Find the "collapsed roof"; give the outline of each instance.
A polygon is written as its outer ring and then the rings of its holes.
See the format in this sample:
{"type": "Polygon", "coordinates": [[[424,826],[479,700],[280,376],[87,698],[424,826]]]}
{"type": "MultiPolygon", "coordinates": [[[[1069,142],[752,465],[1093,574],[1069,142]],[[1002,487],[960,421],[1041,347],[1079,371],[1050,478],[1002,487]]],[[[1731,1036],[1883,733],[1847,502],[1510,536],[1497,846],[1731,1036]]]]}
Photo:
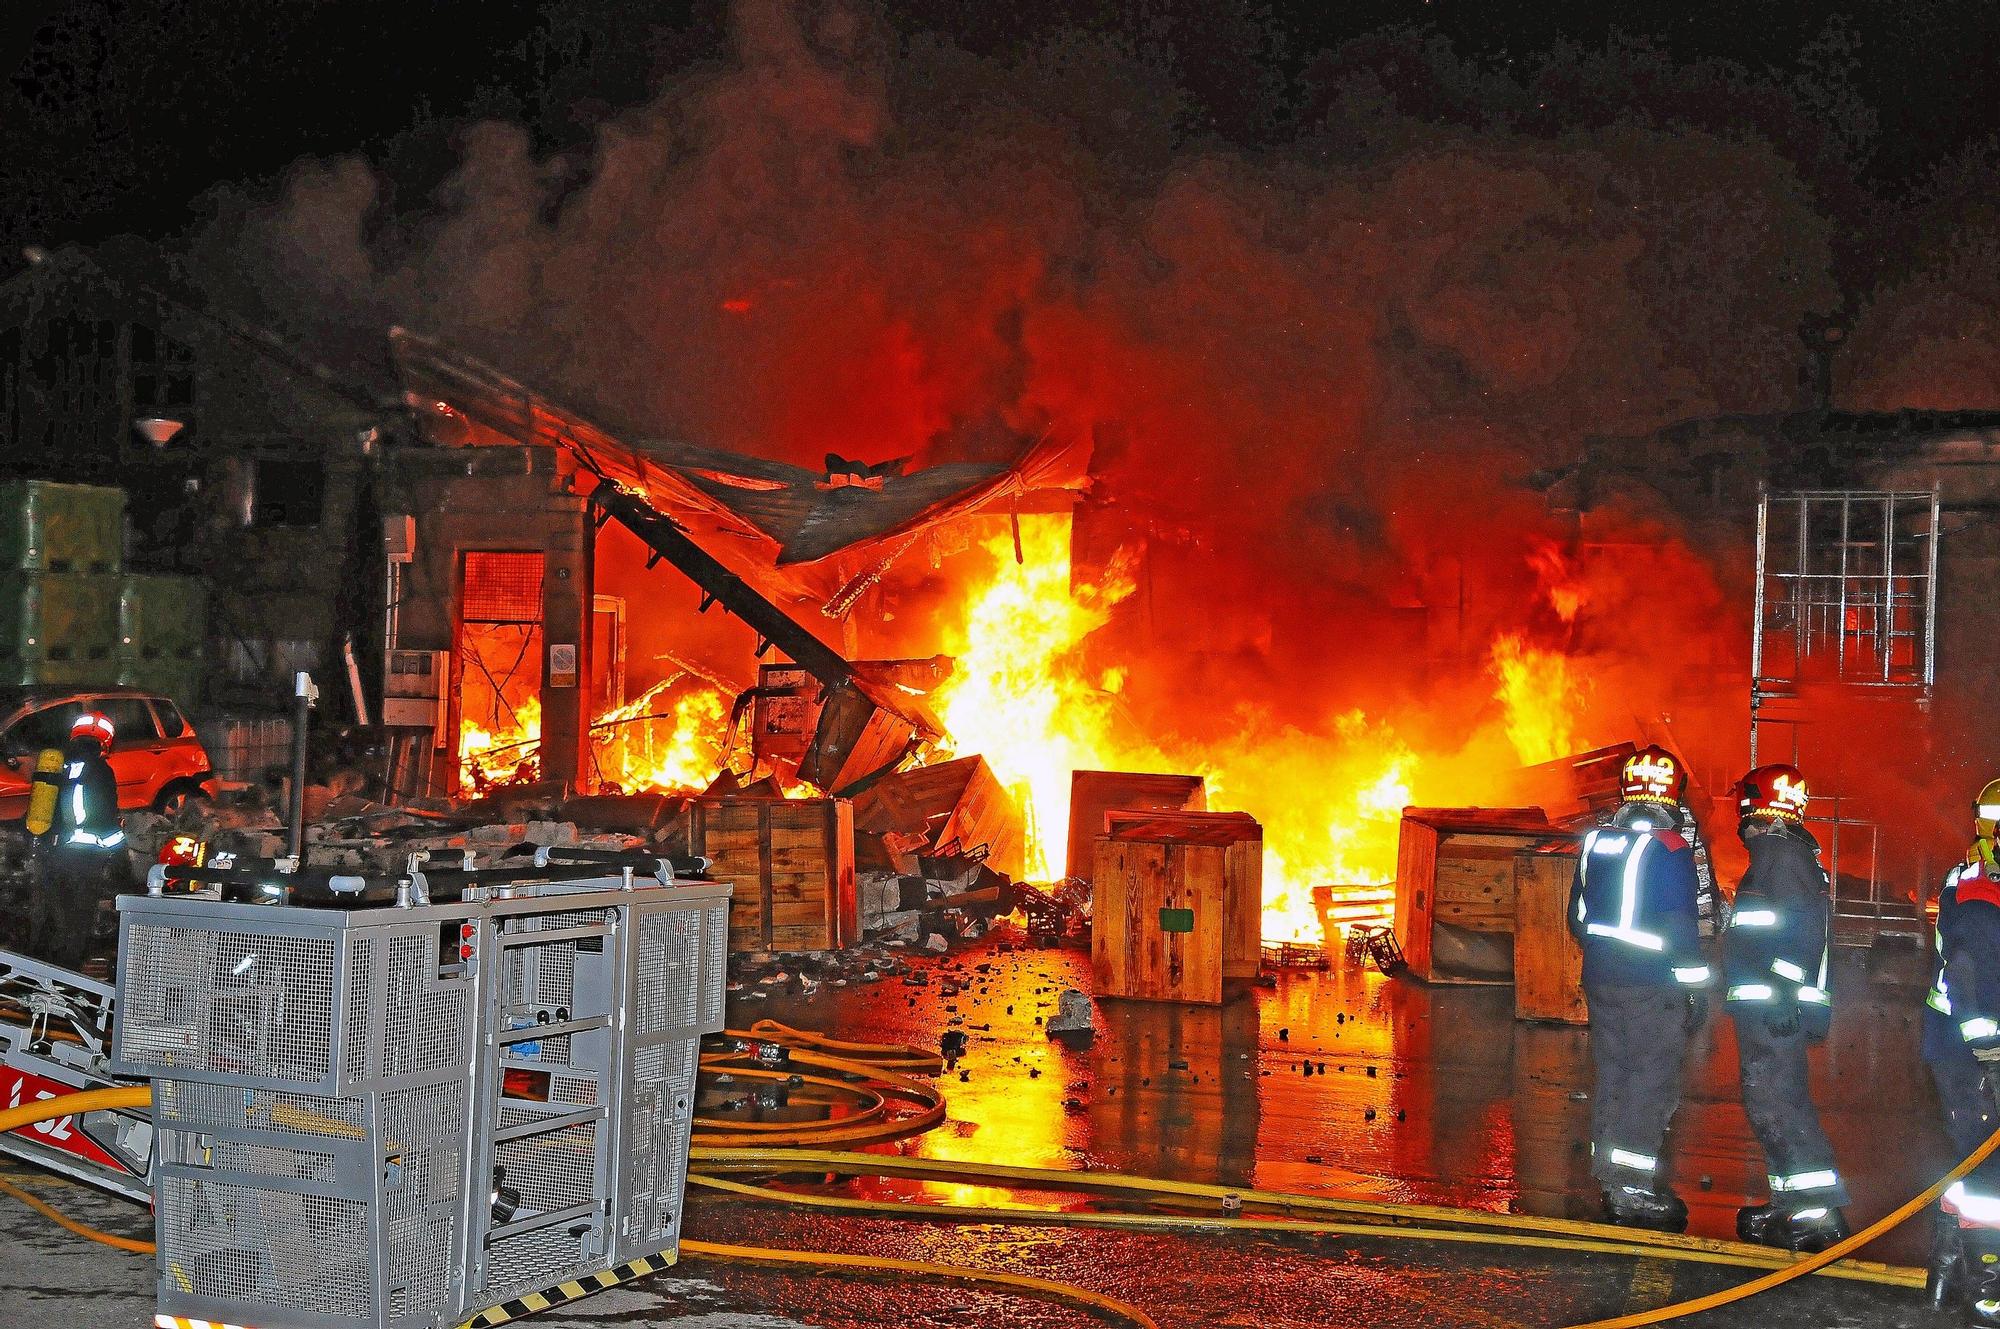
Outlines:
{"type": "Polygon", "coordinates": [[[390,332],[390,348],[408,403],[427,439],[443,446],[534,445],[562,448],[603,481],[638,495],[715,558],[782,607],[838,617],[924,534],[943,523],[988,509],[1014,510],[1027,495],[1066,497],[1084,488],[1089,448],[1083,439],[1051,430],[1008,465],[955,462],[904,474],[894,465],[869,467],[830,456],[826,472],[656,438],[625,439],[494,369],[429,337],[398,328],[390,332]]]}

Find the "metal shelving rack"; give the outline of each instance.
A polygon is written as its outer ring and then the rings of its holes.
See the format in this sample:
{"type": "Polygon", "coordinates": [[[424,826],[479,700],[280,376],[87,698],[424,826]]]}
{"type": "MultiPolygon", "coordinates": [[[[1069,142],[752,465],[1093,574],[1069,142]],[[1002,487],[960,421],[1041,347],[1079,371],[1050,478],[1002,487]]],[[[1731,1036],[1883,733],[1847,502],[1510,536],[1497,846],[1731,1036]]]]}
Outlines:
{"type": "MultiPolygon", "coordinates": [[[[1750,709],[1751,765],[1782,760],[1810,767],[1816,697],[1928,710],[1935,682],[1940,497],[1936,487],[1926,490],[1795,490],[1762,492],[1758,512],[1750,709]]],[[[1881,827],[1864,806],[1815,780],[1816,803],[1829,811],[1811,819],[1827,851],[1837,922],[1862,933],[1921,931],[1920,910],[1890,895],[1880,864],[1881,827]]]]}

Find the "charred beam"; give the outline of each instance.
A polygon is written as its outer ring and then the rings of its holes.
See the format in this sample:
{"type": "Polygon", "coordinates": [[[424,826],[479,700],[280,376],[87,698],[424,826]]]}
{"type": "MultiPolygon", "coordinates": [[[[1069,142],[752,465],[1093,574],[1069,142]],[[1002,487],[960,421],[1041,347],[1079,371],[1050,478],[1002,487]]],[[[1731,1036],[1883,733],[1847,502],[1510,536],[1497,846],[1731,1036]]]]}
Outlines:
{"type": "Polygon", "coordinates": [[[705,595],[751,626],[763,641],[776,646],[828,688],[848,684],[855,675],[845,659],[694,542],[685,531],[638,496],[611,485],[600,485],[591,496],[593,505],[621,523],[653,551],[654,561],[662,557],[695,582],[705,595]]]}

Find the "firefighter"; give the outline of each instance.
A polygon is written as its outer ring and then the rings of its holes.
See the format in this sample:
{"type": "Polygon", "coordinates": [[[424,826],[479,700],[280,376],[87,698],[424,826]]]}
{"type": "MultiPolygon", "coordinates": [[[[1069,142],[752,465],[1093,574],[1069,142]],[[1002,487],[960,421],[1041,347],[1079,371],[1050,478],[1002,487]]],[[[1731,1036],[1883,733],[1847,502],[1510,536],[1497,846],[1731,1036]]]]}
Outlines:
{"type": "MultiPolygon", "coordinates": [[[[1995,830],[2000,821],[2000,779],[1982,789],[1975,804],[1975,839],[1965,861],[1946,875],[1937,904],[1936,941],[1939,967],[1923,1013],[1922,1054],[1931,1071],[1952,1143],[1961,1155],[1970,1153],[2000,1126],[2000,972],[2000,861],[1996,861],[1995,830]]],[[[2000,1160],[1990,1160],[1946,1192],[1935,1220],[1928,1286],[1936,1309],[1963,1297],[1974,1325],[2000,1325],[2000,1160]]]]}
{"type": "Polygon", "coordinates": [[[1667,1130],[1681,1097],[1683,1058],[1687,1042],[1707,1017],[1709,972],[1700,950],[1696,869],[1692,847],[1680,830],[1685,772],[1677,757],[1651,746],[1628,759],[1620,773],[1621,804],[1606,825],[1591,831],[1583,841],[1569,903],[1569,928],[1583,950],[1583,973],[1596,1075],[1592,1127],[1592,1174],[1604,1187],[1606,1212],[1613,1223],[1676,1232],[1686,1227],[1687,1207],[1670,1185],[1661,1162],[1667,1130]]]}
{"type": "Polygon", "coordinates": [[[1767,765],[1750,771],[1738,785],[1739,834],[1750,856],[1722,943],[1726,1007],[1736,1028],[1743,1099],[1748,1119],[1766,1157],[1770,1200],[1738,1211],[1737,1230],[1742,1239],[1800,1252],[1821,1250],[1849,1234],[1842,1209],[1850,1200],[1809,1092],[1806,1045],[1825,1038],[1831,1019],[1828,973],[1831,907],[1828,878],[1819,861],[1819,845],[1802,822],[1809,795],[1803,774],[1789,765],[1767,765]]]}
{"type": "Polygon", "coordinates": [[[115,735],[111,720],[97,712],[83,712],[73,721],[67,742],[45,870],[39,876],[32,930],[37,952],[44,960],[69,968],[79,968],[87,956],[100,902],[112,897],[130,875],[118,816],[116,780],[107,758],[115,735]]]}

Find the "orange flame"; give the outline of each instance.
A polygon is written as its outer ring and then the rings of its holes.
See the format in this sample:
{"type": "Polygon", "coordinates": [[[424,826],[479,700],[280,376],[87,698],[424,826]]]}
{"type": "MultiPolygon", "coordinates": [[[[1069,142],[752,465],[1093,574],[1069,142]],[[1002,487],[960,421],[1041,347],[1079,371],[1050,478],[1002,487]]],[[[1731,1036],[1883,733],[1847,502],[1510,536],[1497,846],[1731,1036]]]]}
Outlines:
{"type": "Polygon", "coordinates": [[[1496,639],[1490,651],[1490,669],[1498,685],[1493,696],[1504,706],[1506,735],[1524,764],[1532,765],[1555,760],[1577,750],[1576,718],[1589,688],[1576,663],[1566,655],[1529,645],[1520,633],[1508,633],[1496,639]]]}
{"type": "MultiPolygon", "coordinates": [[[[1115,559],[1103,585],[1071,587],[1068,519],[1058,516],[1030,515],[1019,518],[1022,560],[1016,563],[1011,532],[984,542],[996,570],[985,586],[969,590],[964,620],[947,647],[958,663],[932,700],[955,751],[982,755],[997,779],[1013,793],[1027,822],[1026,874],[1046,881],[1057,873],[1068,833],[1071,771],[1101,767],[1116,758],[1133,759],[1129,746],[1114,737],[1114,697],[1123,676],[1087,678],[1076,653],[1086,637],[1108,620],[1110,609],[1134,589],[1127,563],[1115,559]]],[[[1155,754],[1146,769],[1157,769],[1155,754]]]]}
{"type": "Polygon", "coordinates": [[[626,792],[699,790],[707,786],[728,765],[729,697],[707,682],[681,688],[678,695],[670,695],[685,679],[676,674],[600,717],[592,727],[593,751],[600,780],[626,792]]]}
{"type": "MultiPolygon", "coordinates": [[[[592,761],[599,781],[628,793],[648,791],[680,792],[703,789],[728,765],[729,697],[707,682],[685,687],[684,676],[676,675],[599,717],[591,727],[592,761]]],[[[530,696],[516,707],[514,726],[490,731],[469,720],[462,724],[459,748],[461,788],[474,794],[539,778],[542,710],[539,698],[530,696]]]]}
{"type": "Polygon", "coordinates": [[[1574,623],[1583,607],[1585,591],[1582,569],[1553,541],[1543,539],[1532,541],[1527,560],[1538,579],[1551,607],[1559,619],[1566,624],[1574,623]]]}
{"type": "Polygon", "coordinates": [[[529,696],[514,709],[514,725],[489,731],[468,720],[461,724],[459,751],[461,789],[478,794],[496,786],[524,782],[538,777],[542,714],[540,698],[529,696]]]}
{"type": "Polygon", "coordinates": [[[1071,586],[1068,518],[1027,514],[1020,518],[1022,560],[1016,563],[1011,531],[983,542],[994,569],[985,583],[967,588],[964,622],[947,647],[959,663],[933,699],[958,751],[982,754],[998,779],[1013,790],[1027,817],[1027,875],[1044,880],[1060,871],[1067,841],[1071,774],[1076,768],[1197,773],[1207,781],[1210,807],[1248,810],[1265,829],[1263,935],[1274,940],[1318,940],[1323,932],[1312,889],[1332,886],[1334,899],[1363,897],[1381,917],[1380,891],[1357,892],[1393,879],[1402,808],[1410,802],[1419,759],[1389,728],[1355,711],[1335,717],[1328,733],[1307,733],[1247,707],[1235,717],[1239,739],[1222,750],[1176,743],[1165,749],[1123,724],[1118,697],[1128,672],[1123,666],[1090,673],[1079,649],[1134,587],[1129,561],[1115,558],[1102,584],[1071,586]]]}

